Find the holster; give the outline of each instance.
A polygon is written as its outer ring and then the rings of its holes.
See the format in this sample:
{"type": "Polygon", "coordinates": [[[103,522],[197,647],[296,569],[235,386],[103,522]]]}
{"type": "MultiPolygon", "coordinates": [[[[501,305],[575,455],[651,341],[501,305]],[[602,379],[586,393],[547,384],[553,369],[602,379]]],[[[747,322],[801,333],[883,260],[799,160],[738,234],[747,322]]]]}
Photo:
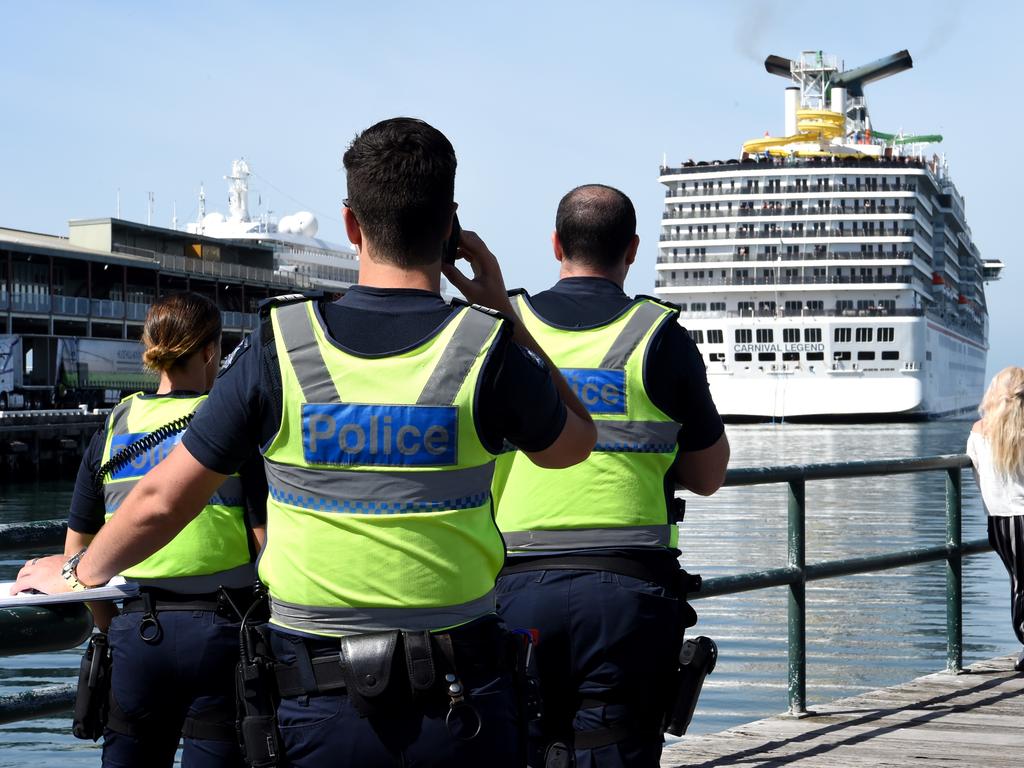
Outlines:
{"type": "Polygon", "coordinates": [[[716,644],[709,638],[700,636],[693,639],[685,641],[680,651],[676,690],[671,709],[667,712],[664,724],[666,732],[678,736],[684,735],[690,723],[706,676],[712,672],[716,665],[718,652],[716,644]]]}
{"type": "Polygon", "coordinates": [[[91,636],[80,665],[78,685],[74,708],[73,733],[76,738],[95,741],[102,735],[108,719],[110,704],[111,658],[107,635],[103,633],[95,633],[91,636]]]}
{"type": "Polygon", "coordinates": [[[253,626],[243,623],[241,630],[242,636],[242,655],[236,670],[236,687],[238,711],[237,727],[239,742],[246,764],[254,768],[274,768],[283,764],[284,756],[277,720],[276,711],[278,700],[273,658],[265,628],[261,626],[253,626]]]}
{"type": "MultiPolygon", "coordinates": [[[[401,632],[397,630],[356,635],[341,637],[339,657],[342,676],[350,701],[363,718],[381,713],[387,704],[391,675],[401,632]]],[[[433,682],[432,660],[428,636],[426,640],[427,659],[417,657],[411,660],[415,667],[410,667],[409,681],[414,690],[432,686],[433,682]],[[418,678],[413,680],[413,668],[418,678]]]]}

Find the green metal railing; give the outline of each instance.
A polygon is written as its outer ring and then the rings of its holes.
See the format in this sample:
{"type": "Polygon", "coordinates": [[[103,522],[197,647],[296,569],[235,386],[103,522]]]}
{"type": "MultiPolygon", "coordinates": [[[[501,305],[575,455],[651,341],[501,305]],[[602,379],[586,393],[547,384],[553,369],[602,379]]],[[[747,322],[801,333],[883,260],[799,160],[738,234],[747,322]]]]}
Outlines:
{"type": "Polygon", "coordinates": [[[790,715],[806,715],[806,582],[897,568],[940,560],[946,561],[947,671],[956,673],[962,670],[962,582],[961,561],[964,556],[985,552],[991,549],[986,538],[963,543],[961,535],[962,512],[961,473],[963,468],[971,466],[969,457],[959,454],[907,459],[893,459],[729,470],[725,484],[730,487],[780,483],[788,483],[788,559],[785,567],[707,579],[691,600],[779,586],[788,586],[788,698],[790,715]],[[944,470],[946,477],[946,543],[938,546],[915,548],[874,555],[806,563],[806,515],[805,486],[807,481],[912,473],[944,470]]]}
{"type": "MultiPolygon", "coordinates": [[[[954,673],[962,670],[962,557],[991,550],[986,538],[962,543],[961,470],[971,464],[966,454],[917,458],[736,469],[727,472],[726,486],[741,486],[788,483],[788,558],[784,567],[707,579],[691,600],[788,585],[788,690],[790,714],[806,715],[806,582],[897,568],[940,560],[946,561],[947,670],[954,673]],[[805,486],[807,481],[923,472],[944,471],[946,478],[946,543],[942,545],[812,563],[806,563],[806,513],[805,486]]],[[[91,630],[91,618],[82,604],[61,607],[0,609],[0,655],[67,649],[82,644],[91,630]]],[[[73,702],[73,685],[47,687],[0,698],[0,723],[68,710],[73,702]]],[[[53,550],[62,547],[66,525],[59,520],[0,526],[0,553],[53,550]]]]}

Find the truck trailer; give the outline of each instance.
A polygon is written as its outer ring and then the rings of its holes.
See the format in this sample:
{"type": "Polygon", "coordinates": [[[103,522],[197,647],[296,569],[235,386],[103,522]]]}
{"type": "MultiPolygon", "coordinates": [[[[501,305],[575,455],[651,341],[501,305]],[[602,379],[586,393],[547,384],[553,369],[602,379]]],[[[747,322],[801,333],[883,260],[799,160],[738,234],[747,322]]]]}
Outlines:
{"type": "Polygon", "coordinates": [[[139,391],[152,392],[157,388],[158,375],[144,368],[142,361],[143,346],[139,341],[35,335],[0,335],[0,411],[25,408],[73,407],[85,405],[91,409],[116,404],[124,395],[139,391]]]}

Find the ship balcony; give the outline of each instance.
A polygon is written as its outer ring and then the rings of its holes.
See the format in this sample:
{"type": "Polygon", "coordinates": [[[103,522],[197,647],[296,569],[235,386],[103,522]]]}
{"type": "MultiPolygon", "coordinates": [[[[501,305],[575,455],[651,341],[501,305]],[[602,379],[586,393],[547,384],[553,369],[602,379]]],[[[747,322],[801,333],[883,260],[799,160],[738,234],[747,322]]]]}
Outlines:
{"type": "Polygon", "coordinates": [[[844,261],[862,261],[877,265],[884,262],[887,267],[890,262],[905,263],[914,259],[916,253],[906,250],[900,250],[895,252],[826,252],[802,251],[794,253],[760,254],[739,253],[716,255],[697,254],[685,255],[674,255],[661,251],[657,257],[657,265],[721,264],[734,263],[771,265],[776,262],[809,261],[823,262],[844,261]]]}
{"type": "Polygon", "coordinates": [[[858,238],[862,239],[875,238],[912,237],[916,234],[914,228],[903,227],[886,229],[813,229],[790,231],[777,230],[768,232],[739,230],[727,232],[699,232],[659,235],[659,242],[676,242],[683,244],[699,241],[716,240],[734,240],[757,239],[774,241],[798,238],[858,238]]]}
{"type": "MultiPolygon", "coordinates": [[[[666,198],[712,197],[722,195],[740,195],[761,196],[771,199],[786,195],[802,195],[819,196],[834,193],[842,193],[859,197],[872,196],[887,193],[917,193],[917,183],[902,183],[880,184],[873,188],[863,185],[837,183],[820,187],[816,186],[789,185],[762,189],[744,184],[740,187],[711,187],[692,189],[668,189],[665,194],[666,198]]],[[[662,179],[662,183],[670,184],[662,179]]]]}
{"type": "Polygon", "coordinates": [[[924,310],[919,308],[887,308],[874,306],[870,308],[819,309],[813,310],[804,308],[799,311],[787,311],[781,308],[777,309],[709,311],[681,311],[679,315],[680,319],[754,318],[841,317],[918,317],[924,316],[924,310]]]}
{"type": "Polygon", "coordinates": [[[789,206],[783,207],[739,207],[733,210],[707,210],[665,211],[662,215],[663,221],[673,220],[762,217],[791,216],[801,217],[812,216],[838,217],[861,216],[890,216],[900,214],[914,214],[915,205],[882,205],[876,206],[854,206],[850,208],[814,206],[804,207],[789,206]]]}
{"type": "Polygon", "coordinates": [[[675,279],[659,277],[655,280],[655,288],[668,288],[691,289],[720,286],[730,287],[735,286],[762,286],[784,288],[790,286],[829,286],[874,284],[902,288],[909,287],[916,279],[911,275],[882,275],[868,274],[866,275],[792,276],[781,275],[769,277],[759,276],[736,276],[675,279]]]}

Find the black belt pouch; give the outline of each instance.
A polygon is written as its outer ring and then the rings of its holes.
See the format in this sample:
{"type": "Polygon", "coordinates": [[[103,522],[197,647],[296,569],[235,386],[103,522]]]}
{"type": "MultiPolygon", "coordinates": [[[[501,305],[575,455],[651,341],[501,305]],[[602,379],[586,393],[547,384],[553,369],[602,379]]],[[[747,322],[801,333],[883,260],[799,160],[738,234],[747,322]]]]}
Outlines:
{"type": "MultiPolygon", "coordinates": [[[[353,705],[362,717],[369,717],[382,713],[393,696],[389,695],[392,669],[396,658],[400,634],[398,630],[341,637],[340,642],[340,664],[348,695],[353,705]]],[[[409,690],[403,684],[402,689],[409,690]]]]}

